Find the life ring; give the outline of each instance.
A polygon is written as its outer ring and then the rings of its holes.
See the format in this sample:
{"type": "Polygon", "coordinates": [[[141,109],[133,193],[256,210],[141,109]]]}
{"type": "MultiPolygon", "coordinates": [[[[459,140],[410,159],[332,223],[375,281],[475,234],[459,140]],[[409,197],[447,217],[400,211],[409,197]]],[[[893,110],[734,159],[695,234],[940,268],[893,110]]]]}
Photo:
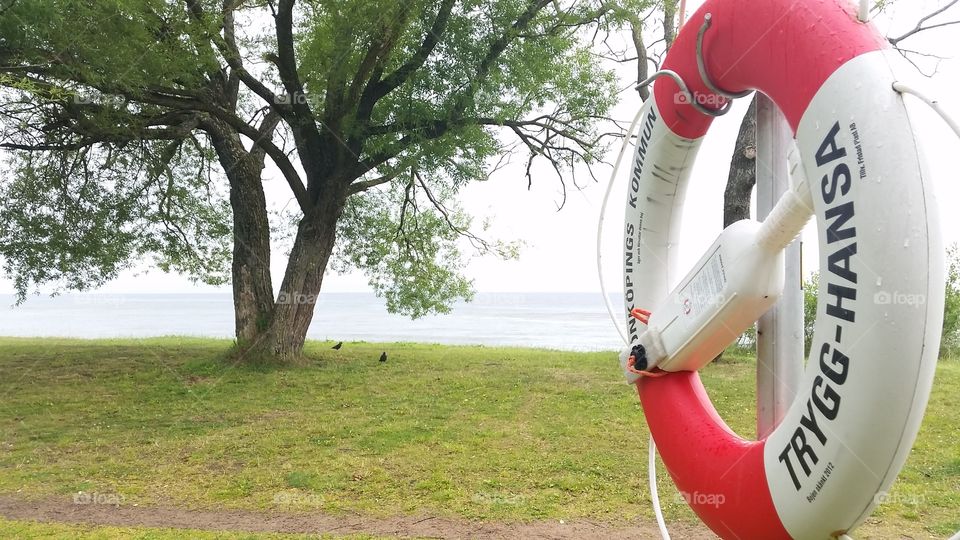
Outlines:
{"type": "MultiPolygon", "coordinates": [[[[707,362],[702,349],[690,348],[675,364],[656,369],[658,377],[642,377],[632,368],[648,425],[673,481],[702,521],[723,538],[830,538],[852,531],[867,517],[898,474],[917,434],[932,383],[937,356],[943,305],[942,251],[927,173],[901,96],[891,86],[905,67],[872,25],[859,22],[852,7],[842,0],[769,0],[748,3],[725,0],[707,0],[679,33],[663,65],[689,86],[686,94],[673,79],[659,78],[643,112],[625,216],[624,269],[627,312],[664,305],[676,261],[681,208],[693,161],[712,116],[699,112],[689,98],[708,109],[725,103],[707,84],[726,92],[761,91],[779,107],[796,136],[800,173],[805,175],[819,232],[821,278],[814,340],[797,397],[778,427],[762,441],[744,440],[727,427],[711,403],[694,368],[707,362]],[[703,79],[697,64],[697,33],[710,13],[712,28],[702,36],[703,79]]],[[[646,313],[627,318],[629,337],[634,344],[644,342],[646,313]]],[[[714,281],[732,279],[722,261],[709,261],[701,269],[713,264],[714,281]]],[[[735,233],[746,250],[757,225],[745,224],[735,233]]],[[[698,306],[685,304],[671,320],[697,315],[698,306]]]]}

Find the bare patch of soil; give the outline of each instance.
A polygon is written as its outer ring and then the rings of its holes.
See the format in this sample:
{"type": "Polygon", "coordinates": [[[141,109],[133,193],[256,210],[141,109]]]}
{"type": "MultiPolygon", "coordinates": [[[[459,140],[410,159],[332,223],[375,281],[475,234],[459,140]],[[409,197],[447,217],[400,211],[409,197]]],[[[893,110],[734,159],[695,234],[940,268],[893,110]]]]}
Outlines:
{"type": "MultiPolygon", "coordinates": [[[[557,520],[526,523],[514,523],[494,521],[472,521],[426,516],[377,517],[310,513],[295,514],[238,510],[194,510],[172,507],[143,507],[126,505],[76,504],[69,498],[24,499],[8,495],[0,495],[0,514],[7,519],[127,527],[179,528],[218,531],[297,533],[366,534],[402,537],[456,539],[479,538],[568,539],[640,539],[657,538],[659,533],[655,523],[645,524],[636,522],[619,525],[583,520],[561,522],[557,520]]],[[[717,538],[701,525],[672,524],[669,528],[673,537],[696,540],[717,538]]]]}

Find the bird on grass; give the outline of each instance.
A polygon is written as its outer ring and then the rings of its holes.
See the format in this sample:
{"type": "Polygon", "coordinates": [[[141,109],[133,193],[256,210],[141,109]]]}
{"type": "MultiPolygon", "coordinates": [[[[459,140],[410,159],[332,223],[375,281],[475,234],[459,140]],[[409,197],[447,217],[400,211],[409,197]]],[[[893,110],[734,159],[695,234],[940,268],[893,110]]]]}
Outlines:
{"type": "Polygon", "coordinates": [[[384,363],[387,361],[387,354],[384,350],[381,355],[379,359],[379,362],[384,363]]]}
{"type": "Polygon", "coordinates": [[[342,347],[343,343],[342,341],[340,342],[331,347],[331,349],[338,350],[342,347]]]}

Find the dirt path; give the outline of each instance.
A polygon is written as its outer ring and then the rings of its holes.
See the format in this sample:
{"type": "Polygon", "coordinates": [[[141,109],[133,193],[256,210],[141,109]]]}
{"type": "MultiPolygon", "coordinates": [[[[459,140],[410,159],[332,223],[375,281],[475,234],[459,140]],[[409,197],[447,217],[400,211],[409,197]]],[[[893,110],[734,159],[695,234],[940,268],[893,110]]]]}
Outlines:
{"type": "MultiPolygon", "coordinates": [[[[360,533],[402,537],[419,537],[453,539],[475,538],[572,539],[638,539],[657,538],[658,532],[655,524],[626,523],[621,527],[609,524],[580,520],[563,523],[552,521],[521,524],[489,521],[469,521],[425,516],[413,517],[380,518],[348,515],[338,516],[323,514],[290,514],[237,510],[192,510],[170,507],[137,507],[126,505],[76,504],[69,498],[22,499],[0,494],[0,516],[15,520],[137,527],[185,528],[218,531],[354,534],[360,533]]],[[[670,525],[670,532],[675,538],[694,539],[716,539],[704,526],[670,525]]]]}

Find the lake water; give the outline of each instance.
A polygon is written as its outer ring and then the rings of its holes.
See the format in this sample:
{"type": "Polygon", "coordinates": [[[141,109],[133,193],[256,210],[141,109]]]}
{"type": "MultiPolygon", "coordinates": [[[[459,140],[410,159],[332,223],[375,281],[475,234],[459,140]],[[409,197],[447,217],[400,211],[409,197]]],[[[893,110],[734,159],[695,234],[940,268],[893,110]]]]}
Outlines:
{"type": "MultiPolygon", "coordinates": [[[[501,345],[551,348],[569,350],[616,350],[620,348],[619,338],[604,308],[602,297],[596,293],[557,294],[551,293],[480,293],[473,302],[456,304],[450,314],[425,317],[414,321],[402,316],[388,314],[382,301],[372,294],[356,293],[328,293],[320,296],[308,339],[427,342],[432,343],[501,345]]],[[[14,297],[0,294],[0,336],[12,336],[105,338],[110,337],[142,337],[175,335],[215,337],[233,337],[234,326],[231,295],[227,294],[73,294],[56,297],[32,296],[22,306],[12,307],[14,297]]],[[[613,298],[614,307],[622,300],[613,298]]]]}

